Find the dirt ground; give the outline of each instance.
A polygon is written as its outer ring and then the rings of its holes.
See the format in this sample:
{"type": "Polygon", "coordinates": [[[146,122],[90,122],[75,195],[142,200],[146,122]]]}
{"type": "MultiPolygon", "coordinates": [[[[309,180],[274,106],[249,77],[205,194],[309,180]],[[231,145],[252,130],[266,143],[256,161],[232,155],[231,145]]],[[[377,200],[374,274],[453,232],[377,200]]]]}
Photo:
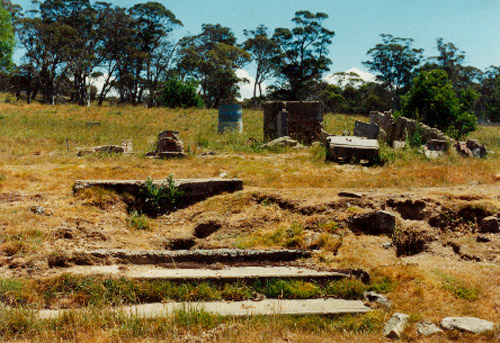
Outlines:
{"type": "MultiPolygon", "coordinates": [[[[130,157],[102,156],[76,157],[73,151],[67,152],[62,137],[21,138],[14,142],[15,131],[6,131],[0,150],[0,273],[3,280],[14,278],[40,279],[59,275],[79,262],[74,257],[75,253],[103,249],[154,250],[172,249],[187,240],[191,249],[237,248],[242,249],[304,249],[312,252],[312,258],[299,260],[296,264],[320,270],[363,269],[375,280],[389,280],[393,286],[386,295],[393,304],[392,310],[383,312],[386,317],[395,311],[410,314],[410,326],[404,337],[405,341],[443,342],[447,340],[481,342],[497,339],[500,313],[500,233],[482,231],[482,219],[500,214],[500,183],[495,179],[499,169],[497,156],[483,161],[463,160],[453,156],[433,162],[410,156],[385,166],[371,168],[353,165],[336,165],[317,160],[315,148],[275,152],[219,152],[214,156],[190,155],[186,160],[152,161],[141,155],[146,149],[130,157]],[[163,179],[170,174],[178,178],[237,177],[244,181],[244,190],[236,193],[219,195],[185,208],[154,218],[135,216],[123,195],[100,190],[92,190],[73,195],[71,188],[75,180],[82,179],[163,179]],[[417,322],[428,321],[437,323],[446,316],[473,316],[494,322],[497,330],[493,336],[445,335],[424,339],[416,335],[414,327],[417,322]],[[195,234],[201,225],[208,225],[212,233],[200,238],[195,234]],[[378,231],[376,223],[394,220],[392,229],[378,231]],[[42,142],[37,148],[25,149],[23,143],[30,145],[42,142]]],[[[263,342],[356,341],[383,341],[380,333],[341,331],[327,334],[296,330],[296,324],[274,323],[280,328],[273,337],[269,324],[253,323],[255,341],[263,342]]],[[[238,341],[252,333],[242,328],[213,335],[204,341],[238,341]]],[[[101,341],[112,341],[114,337],[106,331],[99,333],[101,341]]],[[[81,331],[71,340],[93,341],[81,331]]],[[[109,264],[107,260],[94,260],[92,264],[109,264]]],[[[7,119],[15,117],[8,107],[7,119]]],[[[102,115],[93,115],[89,119],[101,118],[105,122],[102,115]]],[[[126,341],[142,341],[135,336],[126,341]]],[[[56,341],[54,337],[41,341],[56,341]]]]}

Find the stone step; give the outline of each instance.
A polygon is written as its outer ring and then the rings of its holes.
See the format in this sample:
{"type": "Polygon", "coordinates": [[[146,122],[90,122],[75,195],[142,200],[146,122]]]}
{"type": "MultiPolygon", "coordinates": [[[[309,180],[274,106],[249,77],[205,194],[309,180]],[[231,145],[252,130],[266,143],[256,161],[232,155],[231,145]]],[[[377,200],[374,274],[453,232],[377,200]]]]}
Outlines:
{"type": "MultiPolygon", "coordinates": [[[[236,179],[221,179],[215,178],[213,179],[178,179],[174,181],[176,186],[183,194],[179,196],[179,200],[199,201],[209,197],[224,193],[232,193],[238,191],[243,190],[243,184],[242,180],[236,179]]],[[[122,193],[126,193],[134,195],[138,195],[145,184],[145,180],[76,180],[73,189],[75,195],[81,190],[94,187],[98,187],[122,193]]],[[[167,181],[157,180],[152,182],[158,186],[167,186],[167,181]]]]}
{"type": "Polygon", "coordinates": [[[131,279],[156,280],[189,281],[215,281],[219,280],[226,281],[273,279],[277,278],[294,279],[321,280],[337,280],[350,277],[349,273],[321,271],[306,268],[285,266],[274,266],[226,267],[222,269],[178,269],[164,268],[153,265],[111,265],[107,266],[76,266],[63,269],[64,273],[86,276],[91,276],[98,275],[124,277],[131,279]]]}
{"type": "MultiPolygon", "coordinates": [[[[279,315],[320,315],[343,314],[356,314],[369,312],[371,309],[364,305],[362,301],[335,299],[286,300],[276,299],[267,299],[259,301],[223,302],[203,302],[181,303],[179,302],[147,304],[114,308],[111,310],[130,316],[135,316],[147,318],[153,318],[166,316],[180,310],[193,311],[203,311],[214,314],[224,316],[279,315]]],[[[42,318],[47,319],[56,318],[71,311],[81,311],[85,309],[77,310],[44,310],[38,311],[38,315],[42,318]]]]}
{"type": "Polygon", "coordinates": [[[239,263],[284,262],[293,261],[302,258],[309,258],[313,254],[309,251],[297,250],[254,250],[232,249],[196,250],[177,250],[173,251],[161,250],[134,251],[117,249],[101,250],[73,252],[69,260],[77,265],[98,264],[105,261],[115,263],[149,264],[172,263],[198,263],[202,264],[223,263],[239,263]]]}

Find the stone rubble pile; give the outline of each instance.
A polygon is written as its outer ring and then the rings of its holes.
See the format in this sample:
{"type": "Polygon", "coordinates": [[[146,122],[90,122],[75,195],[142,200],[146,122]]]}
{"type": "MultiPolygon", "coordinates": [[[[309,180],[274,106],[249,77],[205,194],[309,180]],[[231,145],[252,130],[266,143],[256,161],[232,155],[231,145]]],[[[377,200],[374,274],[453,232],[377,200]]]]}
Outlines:
{"type": "Polygon", "coordinates": [[[155,151],[146,153],[146,156],[154,157],[159,158],[182,158],[187,156],[184,152],[184,146],[183,142],[180,138],[179,132],[172,130],[161,131],[158,137],[157,146],[155,151]]]}
{"type": "Polygon", "coordinates": [[[129,154],[133,154],[133,146],[131,140],[123,140],[121,145],[106,145],[90,147],[76,147],[77,155],[81,157],[86,155],[100,153],[106,153],[129,154]]]}

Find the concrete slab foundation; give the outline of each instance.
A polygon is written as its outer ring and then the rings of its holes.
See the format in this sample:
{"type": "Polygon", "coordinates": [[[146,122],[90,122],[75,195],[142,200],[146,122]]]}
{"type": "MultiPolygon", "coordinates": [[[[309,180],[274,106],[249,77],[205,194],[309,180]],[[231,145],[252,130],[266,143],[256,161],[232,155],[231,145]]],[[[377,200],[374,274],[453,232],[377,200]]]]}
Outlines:
{"type": "MultiPolygon", "coordinates": [[[[356,314],[369,312],[371,309],[364,305],[362,301],[335,299],[284,300],[272,299],[268,299],[260,301],[222,302],[164,303],[156,303],[116,308],[112,311],[123,313],[124,315],[148,318],[162,317],[169,315],[176,311],[182,310],[189,311],[203,311],[214,314],[224,316],[279,315],[319,315],[342,314],[356,314]]],[[[43,310],[38,312],[38,316],[45,319],[56,318],[73,310],[43,310]]]]}
{"type": "MultiPolygon", "coordinates": [[[[218,179],[181,179],[175,180],[175,184],[178,189],[183,192],[183,196],[179,196],[179,200],[198,200],[205,199],[212,196],[224,193],[230,193],[243,190],[243,181],[238,179],[218,179]]],[[[134,195],[138,195],[145,184],[145,180],[76,180],[73,189],[74,194],[84,189],[95,187],[103,188],[121,193],[126,193],[134,195]]],[[[159,186],[168,186],[166,181],[157,180],[152,182],[159,186]]]]}
{"type": "Polygon", "coordinates": [[[108,266],[77,266],[64,269],[64,273],[88,276],[100,275],[126,277],[124,278],[137,279],[186,280],[194,281],[199,280],[237,280],[270,279],[277,278],[318,280],[322,279],[335,280],[346,278],[349,274],[337,272],[320,271],[299,267],[279,266],[275,267],[271,266],[262,267],[258,266],[242,267],[228,267],[221,269],[194,269],[190,268],[178,269],[170,269],[146,265],[139,266],[135,265],[126,266],[120,265],[112,265],[108,266]]]}

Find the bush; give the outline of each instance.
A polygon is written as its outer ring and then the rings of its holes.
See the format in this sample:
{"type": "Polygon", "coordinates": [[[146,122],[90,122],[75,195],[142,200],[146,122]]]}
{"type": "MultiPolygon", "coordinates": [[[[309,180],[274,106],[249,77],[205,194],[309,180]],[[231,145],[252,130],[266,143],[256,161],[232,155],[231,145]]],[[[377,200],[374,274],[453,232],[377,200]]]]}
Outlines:
{"type": "Polygon", "coordinates": [[[145,181],[144,187],[141,190],[140,194],[143,204],[141,209],[146,213],[153,216],[166,211],[171,211],[175,209],[178,199],[185,193],[177,188],[171,173],[166,180],[168,186],[157,186],[149,176],[145,181]]]}
{"type": "Polygon", "coordinates": [[[477,99],[476,95],[473,91],[469,91],[462,93],[464,99],[459,99],[456,94],[446,72],[442,70],[432,70],[430,71],[423,71],[414,79],[413,84],[409,92],[403,98],[403,113],[408,117],[416,119],[432,127],[435,127],[446,132],[455,138],[459,138],[476,129],[476,117],[469,109],[477,99]]]}
{"type": "Polygon", "coordinates": [[[185,82],[178,80],[173,79],[166,82],[159,99],[159,104],[162,106],[174,108],[180,108],[178,107],[186,108],[190,107],[203,108],[204,104],[203,100],[200,94],[197,93],[197,86],[196,82],[192,81],[185,82]]]}

